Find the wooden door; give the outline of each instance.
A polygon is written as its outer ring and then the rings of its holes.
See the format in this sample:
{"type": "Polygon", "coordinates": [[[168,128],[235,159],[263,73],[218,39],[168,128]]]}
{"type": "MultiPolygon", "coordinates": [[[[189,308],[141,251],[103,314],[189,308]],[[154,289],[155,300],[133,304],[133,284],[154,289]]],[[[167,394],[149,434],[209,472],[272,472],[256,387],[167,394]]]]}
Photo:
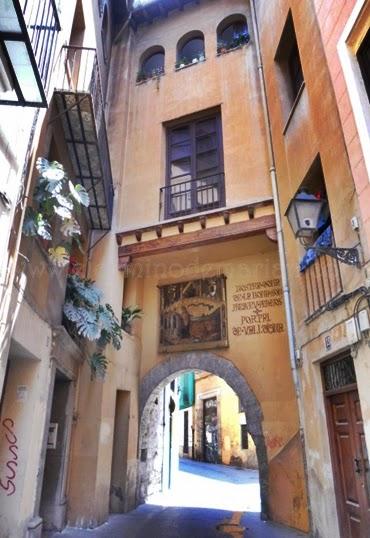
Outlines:
{"type": "Polygon", "coordinates": [[[204,460],[210,463],[218,463],[218,429],[217,406],[217,397],[213,397],[204,400],[203,405],[203,430],[204,452],[204,460]]]}
{"type": "Polygon", "coordinates": [[[351,390],[328,396],[328,405],[330,414],[333,445],[334,468],[336,469],[336,476],[339,487],[338,500],[342,522],[342,528],[343,538],[370,538],[370,511],[369,494],[370,488],[369,465],[359,398],[357,390],[351,390]]]}

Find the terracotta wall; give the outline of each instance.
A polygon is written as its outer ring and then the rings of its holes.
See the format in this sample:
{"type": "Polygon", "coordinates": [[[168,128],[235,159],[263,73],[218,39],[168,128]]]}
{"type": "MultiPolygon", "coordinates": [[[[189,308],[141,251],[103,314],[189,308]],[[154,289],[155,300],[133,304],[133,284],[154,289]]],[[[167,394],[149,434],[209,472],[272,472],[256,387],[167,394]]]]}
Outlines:
{"type": "Polygon", "coordinates": [[[328,67],[334,90],[351,168],[361,211],[363,240],[366,246],[365,259],[369,257],[370,233],[370,184],[368,172],[365,164],[363,150],[361,146],[347,85],[344,76],[343,69],[338,52],[338,43],[350,16],[356,4],[355,0],[342,1],[332,0],[314,0],[314,5],[328,67]]]}
{"type": "MultiPolygon", "coordinates": [[[[289,495],[281,496],[281,491],[271,481],[270,512],[272,519],[303,530],[308,528],[304,474],[300,443],[296,436],[299,427],[297,409],[288,356],[284,314],[282,304],[269,308],[270,320],[284,331],[266,335],[257,334],[247,335],[238,330],[243,324],[241,317],[245,314],[233,307],[238,303],[237,287],[272,280],[278,291],[280,282],[279,266],[275,244],[264,238],[251,238],[224,244],[177,252],[142,260],[141,269],[145,277],[133,277],[128,279],[127,289],[143,285],[143,292],[140,304],[144,312],[140,330],[142,345],[140,374],[141,378],[152,369],[168,360],[169,354],[158,353],[159,331],[159,296],[158,285],[221,273],[226,275],[229,347],[212,350],[219,356],[230,360],[242,373],[261,404],[263,415],[262,425],[268,454],[269,468],[274,469],[277,456],[285,463],[273,472],[283,484],[287,475],[294,474],[297,480],[289,495]],[[292,459],[285,450],[290,444],[294,444],[297,457],[292,459]],[[299,508],[293,510],[295,503],[299,508]]],[[[132,267],[133,274],[137,273],[138,267],[132,267]]]]}
{"type": "Polygon", "coordinates": [[[231,206],[271,196],[258,74],[255,48],[251,43],[239,50],[217,57],[216,52],[217,41],[216,28],[225,17],[234,13],[246,14],[250,31],[253,34],[248,4],[241,0],[228,0],[187,6],[183,11],[173,12],[169,18],[157,20],[154,24],[141,27],[125,41],[118,43],[115,53],[116,61],[111,70],[110,128],[126,129],[125,142],[121,137],[113,141],[113,151],[123,162],[120,174],[122,193],[119,197],[119,220],[117,224],[120,230],[153,223],[159,220],[160,189],[165,183],[165,160],[166,144],[164,123],[194,113],[217,107],[221,109],[227,205],[231,206]],[[199,30],[204,33],[206,61],[175,72],[176,50],[178,40],[191,30],[199,30]],[[165,74],[158,80],[152,80],[140,85],[136,85],[136,74],[140,67],[140,59],[145,50],[155,45],[161,45],[166,49],[165,74]],[[130,55],[126,59],[127,50],[131,44],[130,55]]]}
{"type": "MultiPolygon", "coordinates": [[[[275,156],[281,209],[284,214],[290,200],[298,190],[316,156],[320,155],[331,213],[336,244],[340,246],[354,246],[358,244],[358,236],[350,224],[352,216],[361,217],[361,200],[357,199],[358,180],[354,181],[352,174],[354,166],[362,167],[356,136],[352,135],[350,159],[341,127],[346,121],[346,139],[348,143],[351,118],[345,88],[340,91],[341,76],[334,45],[344,18],[353,2],[319,2],[278,0],[274,2],[262,0],[256,4],[275,156]],[[286,95],[281,71],[274,57],[290,10],[292,14],[305,83],[289,117],[284,106],[286,95]],[[320,10],[322,34],[317,21],[315,7],[320,10]],[[327,55],[323,47],[322,35],[328,46],[327,55]],[[340,115],[337,106],[337,96],[340,101],[340,115]]],[[[322,538],[339,536],[335,493],[320,368],[320,361],[350,348],[350,341],[342,323],[353,314],[353,302],[329,312],[322,309],[309,319],[304,275],[299,270],[299,262],[305,250],[294,238],[287,219],[283,218],[284,235],[296,333],[296,342],[303,364],[299,374],[302,388],[303,424],[305,437],[310,500],[314,535],[322,538]],[[327,335],[332,345],[324,345],[327,335]]],[[[370,360],[367,345],[359,346],[356,368],[365,421],[369,414],[368,396],[362,386],[370,360]]],[[[340,263],[339,270],[343,292],[350,292],[362,285],[364,277],[363,271],[340,263]]]]}
{"type": "Polygon", "coordinates": [[[218,412],[219,450],[222,463],[226,465],[242,466],[248,468],[258,468],[255,446],[252,437],[248,433],[248,449],[242,449],[241,440],[241,419],[245,414],[239,410],[239,399],[235,392],[227,384],[224,380],[212,374],[203,373],[196,377],[196,387],[195,391],[196,401],[194,409],[194,420],[196,436],[194,441],[196,458],[203,458],[203,441],[202,437],[203,419],[203,399],[216,395],[218,403],[217,414],[218,412]]]}

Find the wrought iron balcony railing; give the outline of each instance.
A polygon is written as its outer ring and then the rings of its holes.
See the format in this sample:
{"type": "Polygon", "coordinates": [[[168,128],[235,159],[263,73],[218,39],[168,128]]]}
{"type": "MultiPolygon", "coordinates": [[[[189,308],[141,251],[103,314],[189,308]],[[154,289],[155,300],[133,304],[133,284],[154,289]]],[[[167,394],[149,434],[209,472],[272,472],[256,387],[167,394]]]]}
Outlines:
{"type": "Polygon", "coordinates": [[[176,179],[172,179],[170,184],[160,189],[160,220],[169,219],[219,208],[223,206],[225,202],[225,194],[224,173],[217,173],[211,175],[197,178],[184,180],[183,176],[176,179]]]}
{"type": "Polygon", "coordinates": [[[69,153],[77,180],[83,184],[90,194],[90,206],[88,210],[92,229],[109,229],[111,225],[113,201],[113,184],[104,110],[103,97],[99,67],[95,48],[64,46],[61,51],[58,75],[55,92],[69,153]]]}
{"type": "Polygon", "coordinates": [[[307,312],[308,316],[307,321],[311,319],[321,312],[323,308],[342,293],[343,288],[338,261],[326,255],[323,255],[318,257],[301,272],[306,294],[307,312]]]}
{"type": "Polygon", "coordinates": [[[57,8],[54,0],[9,0],[2,9],[0,13],[0,104],[42,107],[47,107],[46,95],[48,87],[50,70],[53,62],[57,38],[57,34],[60,30],[60,26],[57,8]]]}

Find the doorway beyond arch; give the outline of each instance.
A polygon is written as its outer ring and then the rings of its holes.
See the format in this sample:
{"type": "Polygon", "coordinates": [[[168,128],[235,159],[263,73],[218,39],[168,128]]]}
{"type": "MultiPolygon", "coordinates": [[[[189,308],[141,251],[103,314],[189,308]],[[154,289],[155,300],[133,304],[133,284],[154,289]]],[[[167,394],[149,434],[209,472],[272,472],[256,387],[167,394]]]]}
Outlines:
{"type": "MultiPolygon", "coordinates": [[[[263,417],[261,407],[255,395],[242,374],[230,360],[211,352],[203,351],[169,354],[166,359],[151,369],[143,378],[140,385],[140,423],[139,458],[142,463],[142,443],[144,436],[148,434],[152,421],[152,412],[159,395],[164,387],[176,377],[187,371],[201,370],[214,374],[223,379],[233,389],[240,399],[241,405],[246,414],[248,423],[248,430],[255,444],[259,469],[261,504],[261,519],[267,519],[269,514],[268,503],[268,465],[267,452],[262,427],[263,417]]],[[[143,498],[140,493],[143,474],[146,470],[145,464],[139,471],[138,482],[138,500],[142,502],[143,498]]]]}

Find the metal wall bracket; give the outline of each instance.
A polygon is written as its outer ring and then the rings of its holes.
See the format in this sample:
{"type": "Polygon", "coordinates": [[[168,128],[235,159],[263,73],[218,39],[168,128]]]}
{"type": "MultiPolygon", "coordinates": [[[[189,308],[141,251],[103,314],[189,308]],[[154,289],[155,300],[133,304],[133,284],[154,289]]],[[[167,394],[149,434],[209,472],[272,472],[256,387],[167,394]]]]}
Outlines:
{"type": "Polygon", "coordinates": [[[342,248],[324,247],[314,246],[312,247],[307,247],[307,250],[312,250],[318,254],[325,254],[335,259],[340,262],[348,265],[360,267],[360,257],[359,252],[357,248],[342,248]]]}

